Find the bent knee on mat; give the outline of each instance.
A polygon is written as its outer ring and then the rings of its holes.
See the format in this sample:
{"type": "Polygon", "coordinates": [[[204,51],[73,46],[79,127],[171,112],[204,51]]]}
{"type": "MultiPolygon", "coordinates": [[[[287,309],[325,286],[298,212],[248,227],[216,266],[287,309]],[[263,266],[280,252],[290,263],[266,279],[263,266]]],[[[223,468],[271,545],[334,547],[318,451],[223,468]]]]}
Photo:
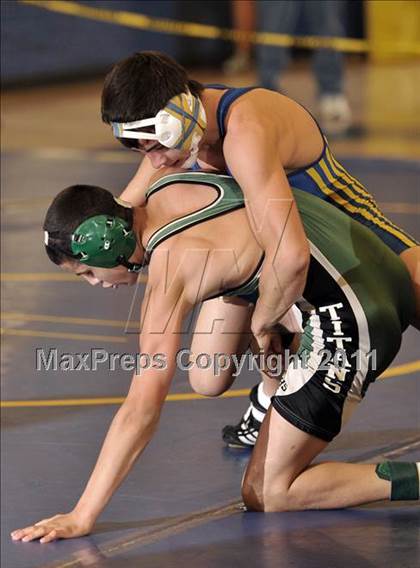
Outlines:
{"type": "Polygon", "coordinates": [[[290,484],[286,478],[282,479],[281,477],[269,482],[264,479],[264,470],[254,469],[251,471],[247,471],[244,477],[241,490],[243,502],[249,511],[264,512],[283,512],[292,510],[296,510],[296,504],[293,506],[291,494],[289,490],[290,484]]]}
{"type": "Polygon", "coordinates": [[[277,488],[274,492],[268,488],[259,487],[258,484],[253,485],[252,483],[245,482],[242,488],[242,498],[247,510],[258,512],[284,512],[294,510],[296,510],[296,506],[293,506],[287,488],[281,489],[277,488]]]}

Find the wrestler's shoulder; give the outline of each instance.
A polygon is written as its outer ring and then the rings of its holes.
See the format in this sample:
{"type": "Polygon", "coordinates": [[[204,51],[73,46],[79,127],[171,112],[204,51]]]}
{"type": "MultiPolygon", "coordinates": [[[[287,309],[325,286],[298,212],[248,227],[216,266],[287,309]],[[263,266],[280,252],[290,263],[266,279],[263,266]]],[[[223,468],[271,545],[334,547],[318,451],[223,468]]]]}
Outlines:
{"type": "Polygon", "coordinates": [[[260,125],[262,121],[267,128],[277,123],[282,114],[282,111],[287,112],[290,108],[290,103],[293,101],[280,93],[260,88],[256,88],[235,100],[229,109],[228,118],[229,129],[233,131],[241,127],[245,124],[249,127],[253,123],[260,125]]]}
{"type": "Polygon", "coordinates": [[[152,174],[149,181],[149,185],[152,185],[160,180],[160,179],[170,175],[179,174],[185,173],[185,169],[178,167],[167,167],[165,166],[160,168],[152,174]]]}

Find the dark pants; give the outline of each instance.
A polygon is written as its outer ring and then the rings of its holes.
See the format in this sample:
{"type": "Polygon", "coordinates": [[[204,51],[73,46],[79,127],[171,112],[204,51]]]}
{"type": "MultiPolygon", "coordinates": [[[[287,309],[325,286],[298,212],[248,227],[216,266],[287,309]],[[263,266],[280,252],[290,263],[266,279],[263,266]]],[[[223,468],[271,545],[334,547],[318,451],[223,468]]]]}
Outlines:
{"type": "MultiPolygon", "coordinates": [[[[342,18],[344,3],[340,0],[261,0],[257,2],[258,27],[259,31],[295,35],[298,23],[302,17],[305,23],[306,34],[324,36],[343,37],[344,33],[342,18]]],[[[343,57],[342,53],[326,49],[318,49],[313,52],[313,68],[320,95],[341,93],[343,77],[343,57]]],[[[266,88],[277,90],[278,86],[278,78],[287,67],[290,57],[290,49],[261,45],[257,45],[257,62],[260,85],[266,88]]]]}

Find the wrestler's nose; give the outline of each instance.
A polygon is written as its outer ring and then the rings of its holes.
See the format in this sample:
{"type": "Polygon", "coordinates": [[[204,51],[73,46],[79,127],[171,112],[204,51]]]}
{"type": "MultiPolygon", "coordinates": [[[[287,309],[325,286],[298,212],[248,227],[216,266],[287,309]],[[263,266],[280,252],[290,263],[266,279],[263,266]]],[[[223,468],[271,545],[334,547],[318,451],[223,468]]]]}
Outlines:
{"type": "Polygon", "coordinates": [[[97,277],[87,275],[83,275],[83,276],[88,283],[93,286],[95,286],[101,282],[100,279],[96,278],[97,277]]]}

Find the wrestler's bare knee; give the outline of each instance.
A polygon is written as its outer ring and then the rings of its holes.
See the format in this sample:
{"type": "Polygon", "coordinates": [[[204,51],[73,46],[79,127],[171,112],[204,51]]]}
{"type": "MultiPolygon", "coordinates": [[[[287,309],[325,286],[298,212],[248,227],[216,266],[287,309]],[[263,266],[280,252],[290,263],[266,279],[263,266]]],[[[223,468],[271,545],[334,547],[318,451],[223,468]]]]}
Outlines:
{"type": "Polygon", "coordinates": [[[275,491],[265,485],[259,480],[254,477],[245,475],[245,476],[242,486],[242,498],[246,507],[249,511],[270,512],[284,512],[292,509],[289,499],[287,487],[283,488],[280,483],[276,483],[275,491]]]}
{"type": "Polygon", "coordinates": [[[250,473],[248,468],[244,476],[241,490],[242,494],[242,498],[247,510],[251,511],[255,511],[264,512],[264,501],[262,488],[262,484],[261,480],[256,479],[256,477],[250,473]]]}
{"type": "Polygon", "coordinates": [[[221,372],[217,377],[212,370],[199,369],[194,367],[189,370],[189,381],[192,388],[197,394],[208,397],[218,397],[230,388],[234,379],[231,372],[221,372]]]}

